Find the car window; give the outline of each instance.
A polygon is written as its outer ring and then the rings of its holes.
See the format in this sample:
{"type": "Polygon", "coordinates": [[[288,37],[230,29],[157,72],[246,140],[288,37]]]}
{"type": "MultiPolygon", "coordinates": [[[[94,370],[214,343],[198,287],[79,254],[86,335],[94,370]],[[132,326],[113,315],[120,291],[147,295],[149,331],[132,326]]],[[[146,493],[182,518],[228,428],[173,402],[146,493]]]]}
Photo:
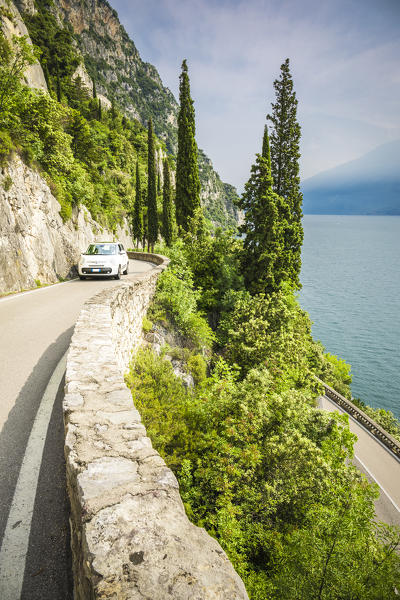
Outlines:
{"type": "Polygon", "coordinates": [[[90,244],[86,252],[87,255],[115,255],[117,252],[117,248],[115,244],[100,243],[100,244],[90,244]]]}

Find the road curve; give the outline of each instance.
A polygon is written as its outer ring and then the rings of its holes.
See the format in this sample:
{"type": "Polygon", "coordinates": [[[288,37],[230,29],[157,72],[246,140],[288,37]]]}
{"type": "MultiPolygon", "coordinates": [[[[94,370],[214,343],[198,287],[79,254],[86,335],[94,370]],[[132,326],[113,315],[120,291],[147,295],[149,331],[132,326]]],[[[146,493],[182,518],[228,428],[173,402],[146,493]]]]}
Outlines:
{"type": "MultiPolygon", "coordinates": [[[[370,433],[349,415],[349,423],[350,429],[358,438],[354,448],[355,457],[353,461],[356,466],[366,475],[369,480],[379,484],[381,491],[380,497],[375,504],[377,518],[392,525],[400,525],[400,461],[370,433]]],[[[320,396],[319,401],[320,408],[330,411],[337,411],[343,414],[347,414],[331,400],[325,396],[320,396]]]]}
{"type": "MultiPolygon", "coordinates": [[[[106,279],[91,279],[83,281],[76,280],[0,299],[0,544],[1,548],[9,517],[15,499],[14,495],[21,467],[34,422],[53,373],[68,348],[76,320],[85,301],[102,289],[117,285],[119,281],[106,279]]],[[[61,381],[51,413],[50,424],[44,442],[44,447],[29,539],[24,578],[20,598],[28,600],[72,600],[68,520],[68,503],[65,490],[65,470],[63,454],[63,426],[61,405],[63,394],[61,381]]],[[[123,277],[122,281],[133,280],[137,275],[155,267],[152,263],[130,260],[130,275],[123,277]]],[[[20,525],[18,518],[11,526],[17,529],[20,525]]]]}

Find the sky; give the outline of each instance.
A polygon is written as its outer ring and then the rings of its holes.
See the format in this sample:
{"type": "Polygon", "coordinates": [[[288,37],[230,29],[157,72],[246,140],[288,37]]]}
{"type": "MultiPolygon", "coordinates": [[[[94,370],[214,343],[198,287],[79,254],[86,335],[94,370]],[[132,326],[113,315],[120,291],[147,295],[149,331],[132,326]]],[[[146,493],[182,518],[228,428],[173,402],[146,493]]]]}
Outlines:
{"type": "Polygon", "coordinates": [[[151,62],[157,69],[165,86],[178,98],[179,77],[182,60],[187,59],[193,100],[196,113],[196,137],[198,145],[207,153],[223,180],[233,184],[241,191],[248,178],[256,152],[260,152],[265,119],[275,98],[273,82],[279,75],[281,63],[288,57],[298,100],[298,119],[302,129],[301,154],[301,175],[303,179],[342,163],[355,159],[382,144],[400,138],[400,0],[145,0],[109,0],[145,62],[151,62]]]}

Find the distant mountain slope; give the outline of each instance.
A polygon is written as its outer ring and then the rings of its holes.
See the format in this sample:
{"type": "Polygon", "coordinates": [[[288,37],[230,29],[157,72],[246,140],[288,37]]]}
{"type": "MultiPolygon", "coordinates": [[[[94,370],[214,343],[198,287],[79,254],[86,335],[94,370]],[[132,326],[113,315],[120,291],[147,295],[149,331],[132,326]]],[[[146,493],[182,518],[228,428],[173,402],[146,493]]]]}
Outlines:
{"type": "Polygon", "coordinates": [[[302,187],[304,198],[303,209],[305,214],[343,214],[400,215],[400,139],[378,147],[360,158],[321,173],[304,181],[302,187]]]}
{"type": "MultiPolygon", "coordinates": [[[[15,0],[23,15],[32,14],[37,10],[42,11],[48,7],[62,24],[73,31],[88,74],[96,84],[97,92],[110,99],[114,99],[116,103],[126,115],[137,119],[146,126],[148,118],[152,117],[157,137],[164,141],[169,152],[176,155],[177,149],[177,118],[179,107],[177,102],[170,90],[164,86],[156,68],[152,65],[143,61],[135,45],[119,21],[118,14],[106,0],[36,0],[15,0]]],[[[199,161],[202,203],[206,216],[216,224],[224,227],[233,226],[238,222],[238,211],[233,201],[237,194],[235,189],[231,186],[226,187],[214,170],[211,162],[204,152],[199,151],[199,161]]]]}

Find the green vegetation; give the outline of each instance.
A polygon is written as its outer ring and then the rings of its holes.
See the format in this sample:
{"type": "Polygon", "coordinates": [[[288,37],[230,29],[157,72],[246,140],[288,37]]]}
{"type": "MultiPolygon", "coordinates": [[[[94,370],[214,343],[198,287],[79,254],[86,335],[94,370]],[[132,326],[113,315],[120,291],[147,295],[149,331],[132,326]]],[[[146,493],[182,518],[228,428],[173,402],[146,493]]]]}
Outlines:
{"type": "Polygon", "coordinates": [[[303,240],[302,215],[302,194],[300,188],[299,166],[301,129],[297,119],[297,107],[298,103],[293,87],[293,82],[289,67],[289,58],[281,66],[280,79],[275,80],[274,85],[276,96],[276,102],[272,104],[272,113],[266,117],[272,123],[271,138],[271,146],[273,190],[286,201],[283,207],[286,212],[282,213],[284,245],[288,277],[298,289],[300,285],[299,279],[301,267],[301,248],[303,240]]]}
{"type": "MultiPolygon", "coordinates": [[[[19,80],[27,65],[34,63],[39,53],[22,37],[13,39],[12,47],[0,32],[0,162],[4,162],[13,150],[18,152],[26,162],[41,171],[61,205],[61,213],[64,219],[70,218],[74,206],[85,205],[100,224],[112,230],[133,210],[135,170],[137,163],[146,182],[147,162],[146,131],[138,121],[130,120],[123,116],[114,105],[111,110],[99,110],[99,100],[91,97],[79,78],[72,79],[73,68],[79,63],[73,58],[74,48],[71,34],[60,27],[48,8],[51,4],[43,0],[39,5],[40,10],[28,23],[32,36],[40,47],[41,57],[51,95],[25,87],[19,80]]],[[[162,142],[156,141],[156,148],[163,147],[162,142]]]]}
{"type": "Polygon", "coordinates": [[[149,314],[151,321],[173,329],[186,341],[185,347],[164,349],[164,353],[184,360],[187,371],[194,376],[196,387],[187,389],[173,372],[171,364],[148,349],[139,352],[132,364],[127,381],[153,443],[177,476],[188,517],[218,539],[243,579],[252,600],[279,599],[395,598],[394,587],[400,579],[400,561],[395,549],[399,547],[400,532],[373,521],[374,503],[378,491],[347,460],[352,457],[354,437],[349,430],[347,417],[318,410],[314,404],[319,391],[312,374],[317,375],[349,395],[350,370],[344,362],[323,353],[323,348],[312,340],[308,315],[300,309],[292,291],[284,287],[269,295],[249,293],[245,290],[240,272],[240,242],[219,231],[215,238],[205,235],[200,240],[190,234],[170,247],[157,249],[171,257],[170,268],[160,276],[156,298],[149,314]],[[214,262],[206,259],[215,251],[218,255],[214,262]],[[213,324],[214,334],[206,322],[207,315],[213,324]],[[214,352],[209,351],[214,336],[214,352]]]}
{"type": "Polygon", "coordinates": [[[60,102],[65,96],[73,108],[79,108],[79,98],[81,91],[73,83],[72,76],[79,64],[80,59],[75,49],[73,36],[69,30],[60,26],[55,16],[51,11],[53,4],[52,0],[35,0],[37,11],[34,15],[25,15],[24,19],[33,43],[41,50],[40,60],[49,90],[60,102]]]}
{"type": "Polygon", "coordinates": [[[13,181],[10,175],[6,175],[8,176],[5,176],[2,183],[3,189],[7,192],[12,187],[13,183],[13,181]]]}
{"type": "Polygon", "coordinates": [[[193,103],[190,94],[190,86],[186,59],[182,64],[182,71],[180,77],[180,107],[178,119],[178,146],[176,180],[176,218],[179,231],[186,232],[191,228],[191,221],[200,207],[200,187],[199,172],[197,158],[197,147],[195,139],[195,117],[193,103]]]}

